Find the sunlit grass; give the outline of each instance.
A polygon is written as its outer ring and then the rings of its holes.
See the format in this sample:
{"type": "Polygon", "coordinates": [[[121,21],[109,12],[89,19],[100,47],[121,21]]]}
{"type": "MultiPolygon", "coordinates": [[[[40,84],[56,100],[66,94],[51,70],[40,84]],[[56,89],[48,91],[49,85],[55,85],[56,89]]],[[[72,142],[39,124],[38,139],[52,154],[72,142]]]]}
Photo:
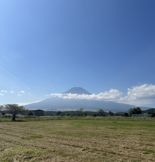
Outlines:
{"type": "Polygon", "coordinates": [[[26,162],[30,161],[61,162],[88,162],[121,161],[144,161],[148,162],[155,161],[155,119],[147,118],[117,118],[112,118],[61,118],[61,120],[57,118],[50,120],[45,118],[33,121],[29,119],[25,119],[21,122],[10,122],[3,120],[3,122],[0,122],[0,162],[10,162],[19,161],[26,162]]]}

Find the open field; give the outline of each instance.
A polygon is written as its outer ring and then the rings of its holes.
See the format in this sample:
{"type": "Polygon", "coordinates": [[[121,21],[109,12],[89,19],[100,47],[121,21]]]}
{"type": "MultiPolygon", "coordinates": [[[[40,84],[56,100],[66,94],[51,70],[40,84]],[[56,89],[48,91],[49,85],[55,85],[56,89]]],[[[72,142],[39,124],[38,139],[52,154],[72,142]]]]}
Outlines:
{"type": "Polygon", "coordinates": [[[87,119],[82,119],[77,119],[48,120],[40,121],[11,122],[0,122],[0,162],[41,162],[39,161],[48,162],[100,162],[123,161],[121,162],[131,161],[135,162],[142,161],[151,162],[155,161],[155,119],[146,118],[146,119],[119,118],[87,119]]]}

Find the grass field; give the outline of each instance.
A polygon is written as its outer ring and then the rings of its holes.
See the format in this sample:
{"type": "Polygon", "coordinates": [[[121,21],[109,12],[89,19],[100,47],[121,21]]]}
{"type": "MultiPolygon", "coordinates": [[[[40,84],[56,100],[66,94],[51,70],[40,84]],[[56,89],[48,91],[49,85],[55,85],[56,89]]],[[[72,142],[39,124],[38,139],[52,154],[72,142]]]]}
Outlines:
{"type": "Polygon", "coordinates": [[[124,162],[131,161],[135,162],[142,161],[151,162],[155,161],[155,119],[149,119],[115,118],[109,118],[97,119],[74,119],[50,120],[36,121],[14,122],[5,122],[7,121],[0,122],[0,162],[69,162],[115,162],[120,161],[124,162]]]}

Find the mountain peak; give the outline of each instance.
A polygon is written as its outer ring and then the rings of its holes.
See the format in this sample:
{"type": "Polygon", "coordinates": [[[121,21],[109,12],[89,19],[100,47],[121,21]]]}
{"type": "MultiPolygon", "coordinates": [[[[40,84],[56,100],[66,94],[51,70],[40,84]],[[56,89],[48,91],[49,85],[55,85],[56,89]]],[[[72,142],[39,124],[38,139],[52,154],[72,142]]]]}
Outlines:
{"type": "Polygon", "coordinates": [[[88,95],[92,94],[88,92],[88,91],[81,87],[72,87],[72,88],[65,92],[65,93],[78,94],[86,94],[88,95]]]}

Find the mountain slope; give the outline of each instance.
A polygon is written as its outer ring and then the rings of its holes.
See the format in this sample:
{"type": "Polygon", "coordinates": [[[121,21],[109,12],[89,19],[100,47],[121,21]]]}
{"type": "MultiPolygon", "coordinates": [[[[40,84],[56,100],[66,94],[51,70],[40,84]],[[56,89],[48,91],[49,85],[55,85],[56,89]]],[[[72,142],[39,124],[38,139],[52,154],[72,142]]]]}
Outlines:
{"type": "Polygon", "coordinates": [[[77,110],[81,108],[85,109],[83,110],[97,111],[98,109],[102,109],[108,111],[120,112],[121,111],[126,111],[133,106],[127,104],[117,103],[109,101],[101,101],[91,100],[73,99],[66,99],[55,97],[51,97],[51,98],[44,100],[40,102],[27,105],[26,104],[26,108],[32,109],[36,109],[51,110],[56,111],[73,110],[77,110]]]}
{"type": "MultiPolygon", "coordinates": [[[[30,104],[25,106],[26,108],[33,109],[39,109],[55,111],[75,110],[80,110],[78,109],[82,108],[85,110],[93,111],[97,111],[98,109],[102,109],[106,111],[120,112],[121,111],[125,112],[126,111],[133,106],[131,105],[109,101],[98,100],[78,99],[73,99],[63,98],[55,96],[53,96],[49,98],[39,102],[30,104]]],[[[65,94],[76,94],[80,95],[85,94],[89,95],[90,93],[86,90],[82,88],[78,87],[74,87],[64,93],[65,94]]]]}

